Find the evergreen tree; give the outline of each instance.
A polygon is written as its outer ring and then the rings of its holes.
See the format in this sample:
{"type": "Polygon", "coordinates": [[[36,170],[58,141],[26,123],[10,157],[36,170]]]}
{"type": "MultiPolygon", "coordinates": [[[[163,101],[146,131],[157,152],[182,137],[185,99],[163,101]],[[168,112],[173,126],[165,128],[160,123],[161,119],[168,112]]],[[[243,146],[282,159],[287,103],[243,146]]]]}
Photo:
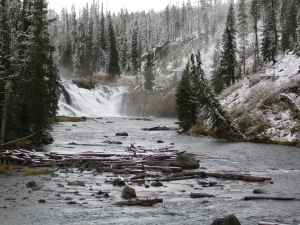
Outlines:
{"type": "Polygon", "coordinates": [[[266,17],[265,15],[264,26],[262,44],[262,52],[264,61],[270,61],[272,60],[274,64],[276,62],[275,58],[277,51],[278,38],[277,29],[276,18],[277,20],[277,9],[278,5],[276,0],[272,0],[268,1],[264,1],[264,6],[266,17]]]}
{"type": "Polygon", "coordinates": [[[238,125],[234,121],[230,115],[221,105],[219,101],[213,92],[208,84],[208,82],[205,78],[205,74],[201,67],[202,64],[200,54],[198,50],[196,57],[196,62],[193,53],[191,56],[191,68],[190,77],[192,85],[192,90],[194,90],[196,99],[198,112],[202,113],[207,122],[209,122],[213,128],[217,129],[217,134],[224,138],[230,139],[233,138],[243,139],[244,137],[240,131],[238,125]]]}
{"type": "Polygon", "coordinates": [[[116,40],[113,26],[112,21],[110,14],[108,16],[108,22],[109,22],[108,26],[108,30],[109,48],[108,61],[107,72],[109,75],[114,77],[117,75],[119,75],[120,77],[121,72],[119,64],[119,53],[118,53],[116,40]]]}
{"type": "Polygon", "coordinates": [[[153,89],[155,77],[154,76],[153,67],[153,63],[151,59],[149,54],[148,53],[147,59],[146,66],[145,64],[144,71],[144,77],[145,81],[144,86],[147,91],[152,91],[153,89]]]}
{"type": "Polygon", "coordinates": [[[195,100],[195,92],[192,88],[191,80],[190,75],[190,64],[188,63],[187,62],[185,70],[183,71],[182,76],[178,84],[176,91],[176,109],[178,116],[178,120],[180,121],[180,125],[184,131],[186,131],[194,125],[196,125],[197,115],[197,103],[195,100]]]}
{"type": "Polygon", "coordinates": [[[216,94],[220,94],[223,89],[225,89],[226,86],[224,82],[224,79],[221,73],[220,66],[220,57],[221,51],[220,46],[220,42],[221,41],[217,40],[213,56],[213,63],[212,80],[212,85],[216,94]]]}
{"type": "Polygon", "coordinates": [[[139,48],[138,37],[138,33],[137,22],[135,22],[135,28],[133,30],[131,45],[131,62],[132,66],[131,68],[134,76],[135,75],[138,73],[138,72],[140,68],[140,59],[139,48]]]}
{"type": "Polygon", "coordinates": [[[47,28],[49,22],[47,19],[47,0],[33,0],[32,7],[32,14],[30,18],[32,25],[29,31],[29,45],[28,47],[30,51],[29,58],[29,63],[28,74],[30,77],[28,81],[27,87],[29,91],[28,98],[28,105],[30,114],[28,116],[32,126],[32,130],[37,136],[39,143],[46,136],[51,128],[49,119],[55,115],[58,108],[58,98],[60,93],[59,82],[60,81],[57,68],[53,58],[54,47],[50,45],[50,40],[47,28]]]}
{"type": "Polygon", "coordinates": [[[230,85],[235,83],[236,78],[235,73],[235,68],[237,64],[236,57],[236,28],[234,12],[233,4],[231,4],[229,8],[228,14],[227,16],[226,27],[223,34],[222,39],[222,46],[220,64],[220,74],[223,78],[227,86],[231,86],[230,85]]]}
{"type": "Polygon", "coordinates": [[[293,49],[294,45],[297,41],[297,32],[298,24],[297,20],[298,12],[299,7],[298,6],[300,3],[297,3],[297,0],[292,0],[286,3],[282,3],[282,10],[286,11],[287,12],[283,13],[285,18],[282,22],[282,35],[281,42],[282,50],[284,51],[293,49]]]}
{"type": "Polygon", "coordinates": [[[248,30],[248,23],[247,18],[248,20],[247,9],[246,0],[240,0],[239,4],[238,13],[238,19],[239,35],[238,35],[240,38],[240,55],[242,59],[243,63],[243,73],[245,76],[246,70],[246,47],[248,44],[247,38],[248,30]]]}
{"type": "Polygon", "coordinates": [[[260,60],[259,42],[258,37],[258,20],[260,19],[261,5],[261,0],[251,0],[250,12],[253,20],[253,27],[255,36],[255,40],[254,51],[255,60],[254,64],[258,64],[260,60]]]}
{"type": "Polygon", "coordinates": [[[105,22],[105,18],[103,10],[103,2],[102,4],[101,11],[100,28],[100,58],[101,58],[100,62],[100,66],[103,68],[105,68],[107,57],[107,39],[105,22]]]}

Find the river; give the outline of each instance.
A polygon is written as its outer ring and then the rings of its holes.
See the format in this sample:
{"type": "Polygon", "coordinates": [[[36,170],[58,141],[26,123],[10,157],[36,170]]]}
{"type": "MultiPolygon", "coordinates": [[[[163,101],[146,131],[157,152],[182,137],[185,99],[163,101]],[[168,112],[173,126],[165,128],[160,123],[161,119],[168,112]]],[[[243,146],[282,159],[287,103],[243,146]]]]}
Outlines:
{"type": "MultiPolygon", "coordinates": [[[[112,201],[120,201],[121,189],[108,184],[103,183],[101,188],[109,192],[113,199],[94,202],[86,207],[61,209],[59,218],[55,218],[53,222],[68,224],[199,224],[208,225],[212,223],[215,218],[234,213],[240,220],[243,225],[258,224],[258,221],[276,222],[276,219],[281,220],[283,224],[300,224],[300,201],[276,201],[268,200],[244,201],[242,197],[252,195],[253,189],[260,189],[266,192],[266,196],[288,196],[300,199],[300,152],[298,148],[275,145],[256,144],[247,142],[235,143],[220,141],[209,138],[196,137],[179,134],[175,131],[141,131],[142,128],[157,126],[177,127],[175,119],[157,118],[150,118],[151,121],[136,120],[130,117],[105,117],[101,118],[91,118],[84,122],[73,123],[69,122],[54,124],[53,136],[56,142],[46,147],[47,151],[70,153],[88,151],[103,152],[118,151],[122,152],[132,143],[138,146],[156,148],[167,146],[179,150],[210,157],[210,159],[202,159],[200,163],[200,170],[209,171],[225,171],[248,172],[252,175],[267,176],[272,177],[272,182],[258,183],[207,178],[206,181],[216,181],[220,185],[213,187],[203,187],[198,184],[199,179],[182,181],[164,182],[164,187],[146,189],[142,186],[134,186],[139,197],[143,198],[160,197],[165,201],[157,207],[117,207],[112,205],[112,201]],[[212,194],[217,197],[206,199],[191,199],[188,195],[192,192],[200,192],[212,194]],[[121,141],[123,145],[110,145],[102,142],[108,140],[121,141]],[[128,133],[129,137],[116,137],[115,133],[124,131],[128,133]],[[158,139],[165,142],[161,144],[157,144],[158,139]],[[78,145],[69,145],[73,142],[78,145]],[[86,146],[87,144],[96,146],[86,146]]],[[[96,176],[86,180],[93,186],[101,178],[96,176]]]]}

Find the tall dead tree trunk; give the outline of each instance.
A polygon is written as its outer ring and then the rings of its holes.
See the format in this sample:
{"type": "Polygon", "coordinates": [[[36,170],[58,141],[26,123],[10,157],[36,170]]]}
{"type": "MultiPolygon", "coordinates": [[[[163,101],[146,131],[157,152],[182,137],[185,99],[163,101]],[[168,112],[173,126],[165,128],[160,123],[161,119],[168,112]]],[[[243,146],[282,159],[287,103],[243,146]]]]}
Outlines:
{"type": "Polygon", "coordinates": [[[11,85],[9,81],[6,86],[6,91],[4,103],[2,118],[1,128],[0,137],[0,145],[3,145],[4,143],[5,128],[6,124],[6,119],[8,104],[9,100],[10,90],[11,85]]]}

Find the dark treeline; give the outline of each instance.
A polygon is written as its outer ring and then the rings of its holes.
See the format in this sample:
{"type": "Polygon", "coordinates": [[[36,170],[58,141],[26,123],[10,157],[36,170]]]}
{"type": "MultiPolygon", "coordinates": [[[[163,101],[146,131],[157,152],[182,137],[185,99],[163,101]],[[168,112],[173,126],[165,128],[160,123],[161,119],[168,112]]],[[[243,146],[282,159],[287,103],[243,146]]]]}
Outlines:
{"type": "Polygon", "coordinates": [[[50,36],[48,31],[48,27],[51,22],[48,18],[47,4],[46,0],[0,0],[0,82],[1,130],[1,144],[35,133],[34,140],[39,143],[45,142],[51,129],[50,117],[54,117],[58,108],[59,86],[59,78],[58,71],[53,56],[55,49],[50,43],[50,36]]]}

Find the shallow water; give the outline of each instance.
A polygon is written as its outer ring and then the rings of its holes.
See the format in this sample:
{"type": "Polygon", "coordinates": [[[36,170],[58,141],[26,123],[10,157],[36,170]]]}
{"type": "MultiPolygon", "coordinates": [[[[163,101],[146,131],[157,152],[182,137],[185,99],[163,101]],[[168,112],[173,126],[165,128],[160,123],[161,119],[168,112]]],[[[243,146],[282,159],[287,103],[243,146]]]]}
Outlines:
{"type": "MultiPolygon", "coordinates": [[[[142,186],[134,186],[138,196],[142,198],[153,197],[161,197],[165,201],[158,207],[143,208],[139,207],[116,207],[111,205],[111,200],[102,200],[101,205],[102,209],[98,209],[99,203],[91,204],[86,208],[63,210],[61,214],[62,218],[57,221],[69,224],[181,224],[211,224],[216,217],[222,217],[229,214],[235,214],[240,220],[242,224],[258,224],[258,221],[276,222],[276,218],[287,224],[300,224],[300,201],[272,201],[268,200],[250,201],[243,201],[244,196],[252,195],[253,189],[261,189],[271,196],[288,196],[300,198],[300,152],[298,148],[282,146],[247,143],[232,143],[206,138],[201,138],[178,134],[174,131],[141,131],[142,128],[157,126],[177,127],[175,119],[154,118],[150,121],[143,121],[133,120],[129,117],[123,118],[110,118],[90,119],[84,122],[76,123],[61,123],[55,124],[53,134],[55,142],[46,148],[49,151],[71,153],[87,151],[109,152],[124,151],[131,143],[153,149],[165,146],[172,147],[177,150],[208,156],[212,159],[201,159],[201,167],[207,171],[225,171],[248,172],[252,175],[267,176],[272,177],[273,184],[267,183],[256,183],[208,178],[209,181],[217,181],[221,186],[205,188],[198,184],[197,179],[182,181],[164,182],[165,187],[146,189],[142,186]],[[193,199],[189,197],[190,192],[203,192],[215,195],[215,198],[203,199],[193,199]],[[121,141],[123,145],[110,145],[101,143],[106,140],[121,141]],[[129,137],[116,137],[115,133],[124,131],[129,133],[129,137]],[[164,144],[158,144],[156,140],[163,140],[164,144]],[[89,144],[98,146],[83,146],[79,144],[89,144]],[[79,145],[69,145],[72,141],[79,145]]],[[[101,188],[110,190],[111,196],[116,196],[115,201],[120,201],[120,189],[104,183],[101,188]]]]}

